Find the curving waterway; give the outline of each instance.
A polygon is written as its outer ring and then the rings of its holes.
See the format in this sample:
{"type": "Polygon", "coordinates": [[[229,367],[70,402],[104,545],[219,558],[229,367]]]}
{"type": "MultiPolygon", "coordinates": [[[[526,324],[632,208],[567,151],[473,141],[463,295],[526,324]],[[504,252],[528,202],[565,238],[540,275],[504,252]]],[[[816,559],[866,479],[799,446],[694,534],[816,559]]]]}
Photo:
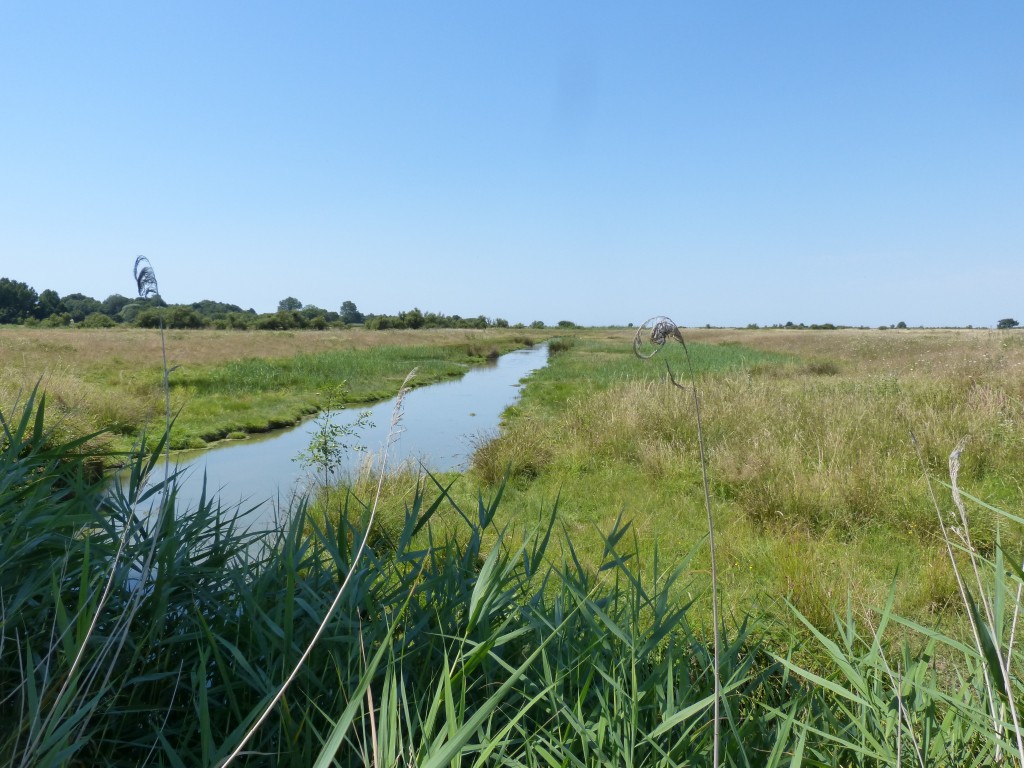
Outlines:
{"type": "MultiPolygon", "coordinates": [[[[463,378],[412,389],[404,400],[398,432],[387,451],[387,466],[391,469],[409,461],[435,472],[467,469],[474,445],[497,434],[502,412],[517,400],[522,379],[547,364],[547,344],[503,354],[493,364],[468,369],[463,378]]],[[[310,470],[295,460],[308,447],[317,422],[315,417],[294,427],[239,441],[227,441],[200,452],[183,452],[171,456],[173,465],[183,471],[178,498],[178,509],[194,508],[199,498],[205,473],[208,495],[217,496],[225,507],[240,504],[247,508],[262,504],[269,514],[278,504],[285,505],[295,496],[307,492],[313,478],[310,470]]],[[[361,410],[369,410],[372,426],[345,440],[363,446],[365,451],[347,451],[340,475],[351,476],[367,461],[380,462],[397,401],[393,398],[368,408],[340,410],[334,418],[337,424],[352,424],[361,410]]]]}

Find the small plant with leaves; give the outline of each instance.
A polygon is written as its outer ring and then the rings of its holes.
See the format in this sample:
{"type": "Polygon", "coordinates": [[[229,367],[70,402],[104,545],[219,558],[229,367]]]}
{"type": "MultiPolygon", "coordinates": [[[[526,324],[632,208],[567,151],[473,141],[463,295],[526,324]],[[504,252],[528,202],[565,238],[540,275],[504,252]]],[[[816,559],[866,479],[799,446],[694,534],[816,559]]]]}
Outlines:
{"type": "Polygon", "coordinates": [[[361,411],[353,422],[339,423],[338,418],[343,409],[346,384],[342,382],[327,393],[326,404],[314,422],[314,428],[307,446],[300,454],[293,459],[314,472],[320,483],[320,487],[324,495],[325,507],[329,507],[329,496],[332,477],[344,464],[345,456],[348,451],[364,452],[367,447],[355,441],[361,431],[375,426],[370,420],[370,411],[361,411]]]}

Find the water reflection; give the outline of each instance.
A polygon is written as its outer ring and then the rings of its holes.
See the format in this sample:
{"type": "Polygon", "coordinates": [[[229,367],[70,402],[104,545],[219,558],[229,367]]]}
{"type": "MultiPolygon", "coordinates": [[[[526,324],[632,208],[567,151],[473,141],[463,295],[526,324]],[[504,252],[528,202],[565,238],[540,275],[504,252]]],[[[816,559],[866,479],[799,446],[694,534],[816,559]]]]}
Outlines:
{"type": "MultiPolygon", "coordinates": [[[[501,355],[494,365],[471,369],[460,379],[414,389],[406,397],[398,436],[388,450],[388,467],[394,467],[403,462],[420,462],[431,471],[466,470],[475,440],[497,433],[501,413],[517,399],[520,380],[547,363],[547,345],[501,355]]],[[[311,472],[294,459],[307,448],[316,425],[314,418],[292,428],[238,442],[227,442],[200,452],[178,454],[174,465],[185,472],[179,496],[179,505],[196,506],[205,472],[209,492],[226,505],[240,503],[247,507],[273,500],[283,504],[309,486],[311,472]]],[[[363,462],[381,456],[395,406],[394,399],[372,406],[370,420],[375,425],[352,439],[366,447],[366,453],[348,451],[342,473],[352,475],[363,462]]],[[[344,410],[335,417],[338,424],[352,423],[357,415],[355,410],[344,410]]]]}

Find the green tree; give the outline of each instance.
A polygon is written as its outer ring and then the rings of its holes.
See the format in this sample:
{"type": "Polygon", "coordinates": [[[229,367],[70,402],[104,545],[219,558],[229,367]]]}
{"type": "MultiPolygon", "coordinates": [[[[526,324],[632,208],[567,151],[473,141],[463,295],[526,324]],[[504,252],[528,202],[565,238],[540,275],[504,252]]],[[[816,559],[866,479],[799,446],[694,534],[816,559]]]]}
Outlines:
{"type": "Polygon", "coordinates": [[[51,289],[46,289],[39,294],[38,300],[37,317],[40,319],[44,319],[53,315],[66,312],[66,308],[57,292],[51,289]]]}
{"type": "Polygon", "coordinates": [[[295,298],[290,296],[281,300],[278,305],[277,312],[283,312],[298,311],[302,309],[303,305],[302,302],[295,298]]]}
{"type": "Polygon", "coordinates": [[[131,298],[118,294],[112,294],[105,299],[101,304],[100,311],[109,317],[116,318],[124,307],[136,301],[136,299],[131,298]]]}
{"type": "Polygon", "coordinates": [[[140,313],[145,309],[145,305],[141,302],[135,301],[124,306],[118,313],[118,319],[123,322],[130,323],[134,323],[137,319],[140,313]]]}
{"type": "Polygon", "coordinates": [[[300,310],[300,314],[308,321],[312,321],[317,318],[326,318],[328,311],[313,304],[307,304],[300,310]]]}
{"type": "Polygon", "coordinates": [[[75,322],[80,322],[84,321],[85,317],[94,312],[99,312],[101,307],[100,302],[89,296],[79,293],[74,293],[64,296],[61,300],[67,311],[75,322]]]}
{"type": "Polygon", "coordinates": [[[1009,329],[1014,328],[1019,326],[1019,322],[1014,319],[1010,318],[1005,318],[998,321],[997,326],[998,329],[1009,329]]]}
{"type": "Polygon", "coordinates": [[[36,316],[38,305],[38,296],[35,290],[23,282],[15,281],[5,277],[0,279],[0,324],[20,323],[29,318],[36,316]]]}
{"type": "Polygon", "coordinates": [[[351,301],[344,301],[341,306],[340,311],[340,320],[346,324],[359,324],[364,322],[365,316],[357,308],[356,304],[351,301]]]}
{"type": "Polygon", "coordinates": [[[209,319],[220,319],[233,312],[242,312],[242,308],[237,305],[210,300],[209,299],[193,303],[189,306],[200,314],[209,319]]]}
{"type": "Polygon", "coordinates": [[[422,328],[425,322],[423,312],[417,308],[414,308],[407,312],[399,312],[399,319],[403,327],[414,329],[422,328]]]}

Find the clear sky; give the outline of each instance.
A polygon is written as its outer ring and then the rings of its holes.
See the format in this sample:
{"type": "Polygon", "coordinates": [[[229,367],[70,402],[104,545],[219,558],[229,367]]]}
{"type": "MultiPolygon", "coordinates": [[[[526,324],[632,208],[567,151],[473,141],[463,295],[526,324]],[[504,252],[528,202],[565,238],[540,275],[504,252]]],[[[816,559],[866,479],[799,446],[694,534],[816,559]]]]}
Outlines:
{"type": "Polygon", "coordinates": [[[132,264],[139,253],[152,260],[164,299],[175,304],[211,298],[271,312],[286,295],[332,310],[351,299],[362,312],[391,313],[410,308],[528,323],[627,324],[665,313],[684,326],[806,323],[992,326],[1003,316],[1024,320],[1024,3],[1018,2],[339,2],[0,2],[0,275],[63,294],[133,295],[132,264]]]}

